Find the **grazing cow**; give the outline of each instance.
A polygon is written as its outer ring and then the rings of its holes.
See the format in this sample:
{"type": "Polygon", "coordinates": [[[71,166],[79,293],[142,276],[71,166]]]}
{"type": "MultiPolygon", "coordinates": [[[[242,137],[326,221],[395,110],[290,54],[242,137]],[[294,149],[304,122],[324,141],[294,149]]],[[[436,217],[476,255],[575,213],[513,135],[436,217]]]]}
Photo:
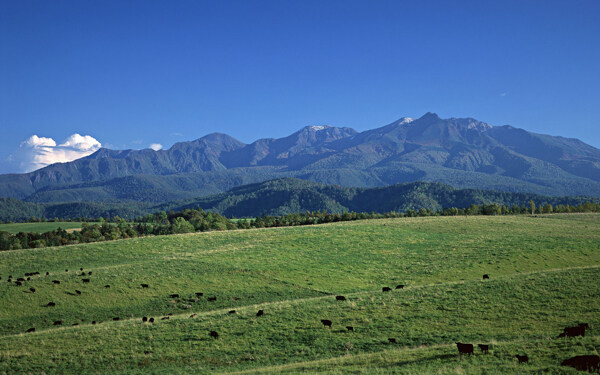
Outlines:
{"type": "Polygon", "coordinates": [[[88,275],[92,275],[92,274],[91,270],[89,273],[88,271],[88,275]]]}
{"type": "Polygon", "coordinates": [[[190,318],[194,318],[198,315],[194,313],[195,314],[191,314],[190,317],[190,318]]]}
{"type": "Polygon", "coordinates": [[[232,314],[236,314],[236,310],[231,310],[227,313],[232,314]]]}
{"type": "Polygon", "coordinates": [[[28,276],[26,280],[29,281],[32,279],[29,277],[28,276]]]}
{"type": "Polygon", "coordinates": [[[145,315],[142,319],[142,322],[146,323],[148,320],[148,319],[145,315]]]}
{"type": "Polygon", "coordinates": [[[389,342],[394,344],[397,343],[397,342],[395,338],[388,338],[388,340],[389,342]]]}
{"type": "Polygon", "coordinates": [[[195,293],[196,297],[202,297],[203,295],[203,293],[201,292],[197,292],[195,293]]]}
{"type": "Polygon", "coordinates": [[[154,323],[155,319],[152,317],[150,318],[149,319],[149,323],[154,323]]]}
{"type": "Polygon", "coordinates": [[[397,285],[395,289],[403,289],[404,287],[404,285],[402,284],[398,284],[400,285],[397,285]]]}
{"type": "Polygon", "coordinates": [[[262,309],[260,310],[256,313],[257,318],[258,317],[262,316],[264,315],[264,311],[262,309]]]}
{"type": "Polygon", "coordinates": [[[92,321],[92,325],[95,325],[96,323],[96,321],[92,321]]]}
{"type": "Polygon", "coordinates": [[[528,361],[528,356],[526,355],[520,356],[522,355],[516,355],[516,359],[517,358],[519,363],[527,363],[528,361]]]}
{"type": "Polygon", "coordinates": [[[167,320],[171,318],[167,316],[162,318],[160,319],[162,320],[167,320]]]}
{"type": "Polygon", "coordinates": [[[46,272],[46,276],[49,276],[50,275],[49,272],[46,272]]]}
{"type": "Polygon", "coordinates": [[[27,329],[26,333],[35,332],[35,328],[32,327],[32,328],[27,329]]]}
{"type": "Polygon", "coordinates": [[[50,302],[45,306],[50,307],[55,307],[56,305],[56,303],[52,301],[50,302]]]}
{"type": "Polygon", "coordinates": [[[22,286],[22,282],[20,281],[16,281],[15,284],[17,286],[22,286]]]}
{"type": "Polygon", "coordinates": [[[82,272],[80,276],[86,276],[86,273],[84,272],[82,272]]]}
{"type": "Polygon", "coordinates": [[[145,356],[146,355],[149,355],[153,353],[150,351],[144,351],[145,356]]]}
{"type": "Polygon", "coordinates": [[[114,316],[113,321],[118,321],[121,319],[119,317],[115,317],[114,316]]]}
{"type": "Polygon", "coordinates": [[[330,320],[325,319],[321,319],[321,321],[324,326],[324,327],[328,327],[331,328],[332,326],[332,321],[330,320]]]}
{"type": "Polygon", "coordinates": [[[207,299],[209,302],[213,302],[216,301],[217,298],[215,297],[210,297],[207,299]]]}
{"type": "Polygon", "coordinates": [[[80,271],[83,271],[83,268],[80,268],[80,271]]]}
{"type": "Polygon", "coordinates": [[[82,279],[83,283],[89,283],[90,281],[90,279],[82,279]]]}
{"type": "Polygon", "coordinates": [[[36,291],[36,289],[35,288],[31,288],[29,289],[31,293],[35,293],[36,291]]]}
{"type": "Polygon", "coordinates": [[[487,344],[478,344],[478,346],[483,353],[488,353],[489,349],[489,345],[487,344]]]}
{"type": "Polygon", "coordinates": [[[337,297],[336,295],[336,300],[340,301],[344,301],[346,300],[345,296],[338,295],[337,297]]]}
{"type": "Polygon", "coordinates": [[[69,270],[67,269],[65,269],[65,272],[69,272],[69,270]]]}
{"type": "Polygon", "coordinates": [[[349,331],[354,331],[354,330],[353,326],[346,326],[346,329],[349,331]]]}
{"type": "Polygon", "coordinates": [[[580,324],[580,325],[572,327],[566,327],[563,329],[563,333],[561,333],[558,337],[558,338],[565,337],[573,337],[580,336],[585,337],[586,324],[580,324]]]}
{"type": "Polygon", "coordinates": [[[72,326],[77,326],[80,324],[78,323],[73,323],[72,326]]]}
{"type": "Polygon", "coordinates": [[[78,290],[75,290],[75,291],[77,295],[81,295],[82,292],[78,290]]]}
{"type": "Polygon", "coordinates": [[[459,355],[466,354],[470,354],[468,355],[474,354],[474,348],[473,344],[467,344],[458,342],[456,343],[459,353],[459,355]]]}
{"type": "Polygon", "coordinates": [[[489,275],[488,274],[484,274],[483,277],[484,281],[486,279],[489,279],[489,275]]]}
{"type": "Polygon", "coordinates": [[[168,313],[169,316],[173,316],[173,313],[168,313]]]}
{"type": "Polygon", "coordinates": [[[210,334],[209,334],[212,338],[217,339],[219,335],[218,334],[216,331],[210,331],[210,334]]]}
{"type": "Polygon", "coordinates": [[[179,298],[179,294],[171,294],[170,297],[173,298],[179,298]]]}
{"type": "Polygon", "coordinates": [[[52,281],[54,285],[55,283],[56,285],[60,284],[60,281],[58,280],[54,280],[52,281]]]}
{"type": "Polygon", "coordinates": [[[563,366],[567,366],[572,367],[580,371],[587,371],[591,372],[596,371],[600,368],[600,357],[597,355],[580,355],[565,360],[560,364],[563,366]]]}
{"type": "Polygon", "coordinates": [[[57,321],[54,321],[53,325],[55,326],[60,325],[62,325],[63,321],[61,320],[57,321]]]}
{"type": "Polygon", "coordinates": [[[149,288],[149,284],[141,284],[141,287],[144,288],[149,288]]]}
{"type": "Polygon", "coordinates": [[[387,292],[391,291],[391,288],[389,287],[383,287],[382,290],[382,292],[387,292]]]}
{"type": "Polygon", "coordinates": [[[21,277],[17,278],[17,281],[21,281],[21,282],[25,281],[25,279],[21,277]]]}
{"type": "Polygon", "coordinates": [[[103,286],[106,288],[110,288],[110,285],[106,284],[108,285],[103,286]]]}

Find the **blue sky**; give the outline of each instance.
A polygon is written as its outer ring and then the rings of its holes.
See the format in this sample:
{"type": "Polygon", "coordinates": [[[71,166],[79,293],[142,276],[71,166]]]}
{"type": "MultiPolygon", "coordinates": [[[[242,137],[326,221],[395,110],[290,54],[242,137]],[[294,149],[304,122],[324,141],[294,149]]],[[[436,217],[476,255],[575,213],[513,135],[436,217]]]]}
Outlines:
{"type": "Polygon", "coordinates": [[[168,148],[175,142],[195,139],[212,132],[225,132],[246,143],[264,137],[283,137],[306,125],[330,124],[364,130],[382,126],[404,116],[418,117],[430,110],[444,117],[473,117],[494,125],[508,124],[536,132],[577,138],[600,148],[600,1],[228,1],[0,1],[0,173],[21,171],[27,141],[61,149],[68,156],[94,146],[84,140],[71,150],[77,139],[71,135],[89,136],[109,148],[144,148],[156,143],[168,148]]]}

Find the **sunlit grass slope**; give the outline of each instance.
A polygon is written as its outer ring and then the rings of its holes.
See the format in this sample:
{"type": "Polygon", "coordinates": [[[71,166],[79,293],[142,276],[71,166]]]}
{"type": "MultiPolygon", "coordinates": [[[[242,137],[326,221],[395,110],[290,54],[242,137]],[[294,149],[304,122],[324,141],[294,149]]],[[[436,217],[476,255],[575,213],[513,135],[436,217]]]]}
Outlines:
{"type": "Polygon", "coordinates": [[[0,372],[91,373],[204,373],[245,371],[263,373],[317,372],[342,373],[459,373],[570,372],[559,363],[574,354],[597,354],[600,337],[600,214],[483,217],[437,217],[349,222],[315,226],[152,237],[36,250],[23,250],[0,253],[0,372]],[[458,358],[455,341],[491,344],[490,354],[458,358]],[[591,328],[585,338],[555,339],[565,325],[587,322],[591,328]],[[41,273],[19,287],[5,281],[10,274],[15,279],[35,270],[41,273]],[[518,365],[515,354],[529,354],[530,364],[518,365]],[[155,324],[142,323],[142,316],[155,317],[155,324]],[[332,329],[324,328],[320,319],[332,320],[332,329]],[[217,340],[208,335],[212,329],[220,333],[217,340]],[[335,295],[344,295],[347,301],[336,301],[335,295]],[[256,318],[257,310],[263,309],[266,315],[256,318]],[[490,280],[481,280],[484,273],[490,274],[490,280]],[[395,290],[397,284],[405,284],[405,289],[395,290]],[[384,285],[394,289],[383,294],[384,285]],[[52,300],[56,307],[45,307],[52,300]],[[24,333],[35,326],[36,332],[24,333]]]}
{"type": "Polygon", "coordinates": [[[54,230],[60,228],[67,230],[72,229],[77,229],[81,228],[82,222],[37,222],[35,223],[20,223],[4,224],[0,224],[0,231],[3,231],[11,233],[27,232],[42,233],[54,230]]]}

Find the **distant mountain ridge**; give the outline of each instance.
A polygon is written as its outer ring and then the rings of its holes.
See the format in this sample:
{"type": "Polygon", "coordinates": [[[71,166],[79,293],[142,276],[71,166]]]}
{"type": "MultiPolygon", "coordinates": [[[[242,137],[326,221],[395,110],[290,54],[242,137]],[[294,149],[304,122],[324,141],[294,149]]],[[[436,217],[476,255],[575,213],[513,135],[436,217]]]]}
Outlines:
{"type": "Polygon", "coordinates": [[[538,205],[550,204],[556,206],[560,204],[573,206],[593,201],[598,202],[600,198],[580,197],[552,197],[526,193],[512,193],[475,189],[458,189],[439,183],[415,182],[372,188],[343,187],[338,185],[329,185],[293,178],[283,178],[235,187],[226,192],[198,198],[178,200],[157,205],[145,202],[114,202],[108,203],[88,202],[38,203],[26,202],[13,198],[0,198],[0,220],[23,221],[35,217],[57,218],[101,217],[107,218],[116,216],[131,219],[160,211],[181,211],[187,208],[201,208],[206,211],[215,212],[230,217],[255,217],[263,215],[281,215],[325,210],[330,213],[355,212],[401,212],[424,209],[437,210],[454,207],[465,208],[473,204],[481,205],[488,204],[528,206],[530,199],[538,205]]]}
{"type": "Polygon", "coordinates": [[[351,128],[327,126],[308,126],[284,138],[260,139],[250,144],[245,144],[225,134],[213,133],[193,141],[176,143],[169,150],[117,150],[101,149],[87,157],[67,163],[55,164],[27,174],[0,175],[0,196],[13,197],[36,202],[83,201],[119,201],[126,200],[160,202],[222,192],[239,185],[282,177],[294,177],[329,184],[363,187],[373,187],[420,180],[441,182],[460,188],[475,188],[554,195],[577,195],[600,196],[600,150],[575,139],[538,134],[509,126],[495,126],[470,118],[441,119],[435,113],[428,113],[418,119],[402,118],[388,125],[359,133],[351,128]],[[155,192],[150,196],[134,191],[143,185],[144,190],[155,192]]]}

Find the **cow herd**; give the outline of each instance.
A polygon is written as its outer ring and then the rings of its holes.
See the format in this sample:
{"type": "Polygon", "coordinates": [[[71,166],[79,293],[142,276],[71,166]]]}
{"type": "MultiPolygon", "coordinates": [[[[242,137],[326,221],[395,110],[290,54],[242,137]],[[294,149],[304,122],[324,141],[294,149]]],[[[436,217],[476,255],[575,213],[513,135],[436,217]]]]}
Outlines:
{"type": "MultiPolygon", "coordinates": [[[[560,365],[572,367],[578,370],[589,371],[600,370],[600,357],[597,355],[580,355],[564,360],[560,365]]],[[[590,326],[586,323],[582,323],[575,326],[565,327],[557,338],[584,336],[586,331],[590,326]]],[[[474,355],[474,345],[469,343],[455,342],[460,356],[464,354],[469,355],[474,355]]],[[[25,277],[20,277],[15,280],[14,285],[18,287],[23,286],[23,282],[30,281],[33,276],[41,275],[40,272],[25,273],[25,277]]],[[[530,358],[526,355],[515,354],[519,363],[527,363],[530,358]]],[[[478,344],[480,351],[484,354],[489,353],[490,344],[478,344]]],[[[324,328],[332,328],[333,322],[329,319],[320,319],[324,328]]],[[[142,323],[154,323],[156,318],[143,316],[142,323]]],[[[211,330],[208,335],[214,339],[218,339],[219,335],[217,331],[211,330]]],[[[347,301],[346,296],[338,295],[334,297],[336,301],[347,301]]],[[[93,272],[83,272],[83,268],[79,268],[82,272],[79,276],[90,276],[93,272]]],[[[50,301],[43,307],[56,307],[56,302],[50,301]]],[[[81,278],[82,283],[87,284],[91,282],[91,278],[81,278]]],[[[205,294],[201,292],[195,292],[196,301],[205,294]]],[[[58,326],[63,325],[63,320],[58,320],[53,323],[54,326],[58,326]]],[[[392,288],[386,286],[382,288],[382,292],[391,292],[392,288]]],[[[168,297],[179,299],[181,294],[173,293],[168,297]]],[[[264,310],[260,309],[256,314],[256,318],[264,315],[264,310]]],[[[30,327],[25,332],[27,333],[36,332],[36,327],[30,327]]],[[[150,288],[150,284],[143,283],[139,285],[143,289],[150,288]]],[[[396,338],[388,338],[388,342],[392,344],[397,343],[396,338]]],[[[207,297],[207,301],[212,302],[216,301],[217,297],[207,297]]],[[[405,285],[400,283],[394,289],[403,289],[405,285]]],[[[67,293],[73,295],[81,295],[82,291],[75,289],[75,294],[67,293]]],[[[52,284],[56,285],[60,284],[60,280],[51,280],[52,284]]],[[[354,331],[354,326],[346,326],[347,331],[354,331]]],[[[167,321],[173,314],[160,318],[167,321]]],[[[36,293],[36,288],[29,288],[30,293],[36,293]]],[[[483,274],[483,280],[489,279],[489,275],[483,274]]],[[[228,314],[236,314],[236,310],[229,310],[228,314]]],[[[11,283],[13,278],[11,274],[7,281],[11,283]]],[[[112,321],[119,321],[120,317],[114,317],[112,321]]],[[[92,321],[92,324],[103,323],[100,321],[92,321]]],[[[194,318],[198,314],[192,314],[189,318],[194,318]]],[[[49,271],[44,274],[49,277],[49,271]]],[[[104,288],[111,288],[108,284],[104,288]]],[[[78,325],[78,323],[74,323],[73,326],[78,325]]],[[[65,272],[70,272],[67,268],[65,272]]],[[[236,301],[240,298],[234,298],[236,301]]],[[[190,304],[187,308],[191,308],[190,304]]]]}

